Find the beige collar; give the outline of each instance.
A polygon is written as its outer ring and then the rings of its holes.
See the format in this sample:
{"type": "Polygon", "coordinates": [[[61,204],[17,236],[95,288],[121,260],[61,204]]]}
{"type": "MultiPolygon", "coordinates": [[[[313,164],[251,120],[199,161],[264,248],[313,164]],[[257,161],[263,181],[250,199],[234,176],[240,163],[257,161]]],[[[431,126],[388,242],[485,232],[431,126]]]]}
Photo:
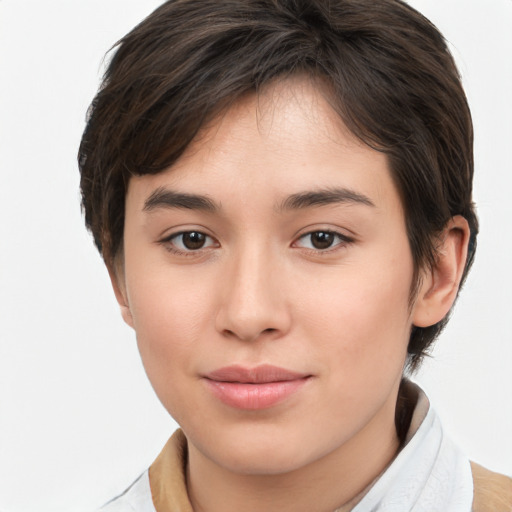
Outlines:
{"type": "Polygon", "coordinates": [[[149,475],[152,498],[155,509],[159,512],[193,512],[188,496],[186,482],[186,468],[188,455],[187,450],[187,441],[185,436],[180,428],[170,438],[157,458],[151,466],[149,470],[149,475]]]}

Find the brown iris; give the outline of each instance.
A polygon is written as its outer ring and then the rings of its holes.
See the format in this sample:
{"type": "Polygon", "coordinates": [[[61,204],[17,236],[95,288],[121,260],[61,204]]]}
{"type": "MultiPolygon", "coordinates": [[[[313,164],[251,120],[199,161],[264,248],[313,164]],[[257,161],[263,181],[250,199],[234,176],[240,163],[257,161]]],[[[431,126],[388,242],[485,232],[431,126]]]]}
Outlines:
{"type": "Polygon", "coordinates": [[[335,234],[330,232],[321,231],[317,231],[310,234],[311,239],[311,243],[314,248],[319,249],[326,249],[332,246],[334,240],[335,234]]]}
{"type": "Polygon", "coordinates": [[[206,239],[206,235],[202,233],[193,231],[181,234],[183,246],[190,250],[195,250],[200,249],[204,246],[206,239]]]}

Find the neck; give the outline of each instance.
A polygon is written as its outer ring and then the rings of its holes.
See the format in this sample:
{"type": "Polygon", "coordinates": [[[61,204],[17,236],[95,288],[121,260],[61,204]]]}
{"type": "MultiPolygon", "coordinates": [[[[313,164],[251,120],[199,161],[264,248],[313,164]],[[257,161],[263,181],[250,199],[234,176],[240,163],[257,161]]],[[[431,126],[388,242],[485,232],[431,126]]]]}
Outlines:
{"type": "Polygon", "coordinates": [[[380,475],[394,458],[399,448],[399,441],[394,422],[395,402],[385,404],[363,429],[347,442],[335,450],[300,468],[286,473],[267,475],[241,474],[219,465],[200,452],[193,444],[189,442],[189,463],[187,469],[188,492],[195,512],[254,512],[264,510],[270,512],[309,512],[313,510],[320,512],[348,511],[357,503],[367,487],[380,475]]]}

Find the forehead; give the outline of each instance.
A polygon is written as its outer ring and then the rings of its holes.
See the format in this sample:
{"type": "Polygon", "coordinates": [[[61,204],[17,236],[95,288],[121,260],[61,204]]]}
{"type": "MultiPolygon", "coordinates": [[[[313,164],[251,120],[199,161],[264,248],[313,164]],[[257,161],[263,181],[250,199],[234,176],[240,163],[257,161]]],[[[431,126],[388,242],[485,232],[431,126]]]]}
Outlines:
{"type": "Polygon", "coordinates": [[[235,197],[251,198],[256,194],[264,194],[275,203],[292,194],[310,190],[343,187],[373,198],[372,203],[385,207],[401,205],[390,174],[386,155],[370,148],[352,134],[332,107],[325,89],[319,81],[303,76],[278,81],[263,89],[260,93],[247,95],[236,102],[204,127],[177,162],[169,169],[159,174],[132,178],[129,185],[128,200],[136,200],[140,208],[157,187],[170,187],[174,190],[199,193],[208,196],[215,195],[220,202],[229,202],[235,197]]]}
{"type": "MultiPolygon", "coordinates": [[[[198,154],[209,160],[226,157],[226,149],[235,147],[246,149],[248,153],[256,148],[256,142],[262,152],[266,152],[273,158],[288,151],[293,148],[298,149],[299,143],[304,151],[311,149],[317,152],[317,158],[321,159],[323,154],[328,156],[335,145],[349,147],[354,151],[367,150],[366,146],[349,131],[338,114],[331,105],[327,87],[320,79],[307,75],[300,75],[272,82],[257,93],[246,94],[210,122],[206,124],[186,150],[179,164],[186,164],[187,157],[193,157],[198,154]],[[324,151],[318,154],[319,144],[323,146],[324,151]]],[[[303,155],[296,153],[298,158],[303,155]]]]}

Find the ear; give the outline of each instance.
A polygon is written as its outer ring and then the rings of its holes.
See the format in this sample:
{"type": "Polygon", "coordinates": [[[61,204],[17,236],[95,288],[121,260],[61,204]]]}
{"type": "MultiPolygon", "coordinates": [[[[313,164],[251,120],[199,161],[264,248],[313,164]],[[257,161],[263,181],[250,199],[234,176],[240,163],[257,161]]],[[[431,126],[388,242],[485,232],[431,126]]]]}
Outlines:
{"type": "Polygon", "coordinates": [[[126,291],[124,275],[124,270],[120,264],[114,268],[107,266],[108,271],[115,296],[118,303],[119,304],[122,317],[125,323],[134,329],[133,317],[130,308],[126,291]]]}
{"type": "Polygon", "coordinates": [[[435,324],[443,319],[449,312],[456,298],[466,262],[470,232],[467,220],[460,215],[454,217],[448,222],[439,239],[440,243],[437,252],[437,257],[434,268],[430,271],[425,272],[413,310],[412,321],[413,325],[419,327],[427,327],[435,324]]]}

